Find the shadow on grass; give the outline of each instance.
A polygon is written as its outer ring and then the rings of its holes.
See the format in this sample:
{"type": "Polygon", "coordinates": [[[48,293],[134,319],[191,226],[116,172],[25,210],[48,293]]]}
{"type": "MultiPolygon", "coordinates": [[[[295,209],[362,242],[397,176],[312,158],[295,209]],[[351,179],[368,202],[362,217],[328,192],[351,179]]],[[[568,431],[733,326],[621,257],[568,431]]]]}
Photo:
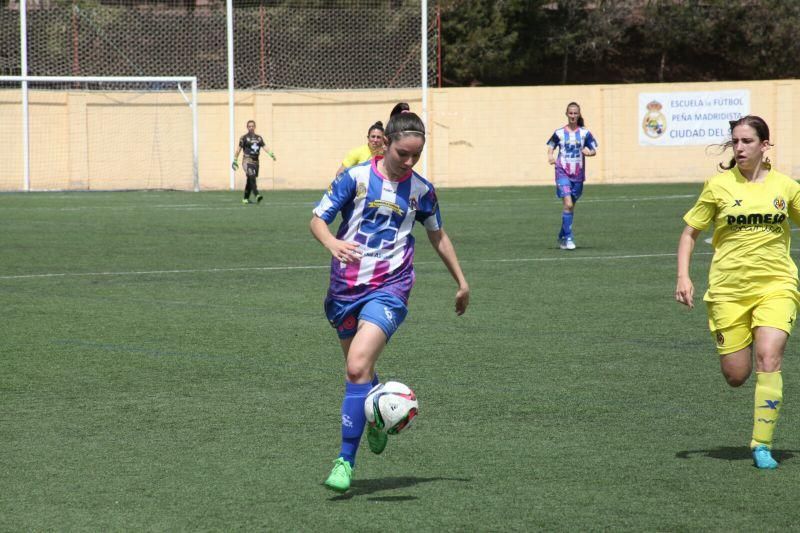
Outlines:
{"type": "MultiPolygon", "coordinates": [[[[354,497],[370,495],[377,492],[412,487],[422,483],[426,483],[438,481],[447,481],[470,482],[471,478],[430,477],[430,478],[407,476],[409,477],[394,477],[374,479],[354,480],[351,485],[350,489],[347,493],[335,496],[329,499],[331,501],[339,501],[348,500],[354,497]]],[[[416,500],[416,496],[384,496],[368,498],[368,501],[396,502],[416,500]]]]}
{"type": "MultiPolygon", "coordinates": [[[[681,451],[676,453],[676,458],[683,459],[690,459],[694,456],[705,457],[722,460],[734,461],[739,460],[752,460],[751,448],[744,446],[740,447],[720,447],[712,449],[702,450],[691,450],[681,451]]],[[[796,453],[800,453],[798,450],[773,450],[773,457],[779,462],[787,461],[793,458],[796,453]]]]}
{"type": "Polygon", "coordinates": [[[419,499],[414,496],[386,496],[384,497],[373,497],[367,498],[368,501],[381,502],[392,502],[411,501],[419,499]]]}

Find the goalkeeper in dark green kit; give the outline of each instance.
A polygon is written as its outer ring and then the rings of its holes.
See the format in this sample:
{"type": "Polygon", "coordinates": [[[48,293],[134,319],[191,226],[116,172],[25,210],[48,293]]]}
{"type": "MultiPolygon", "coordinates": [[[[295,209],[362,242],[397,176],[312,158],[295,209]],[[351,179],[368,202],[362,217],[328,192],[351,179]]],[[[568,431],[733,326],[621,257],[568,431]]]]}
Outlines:
{"type": "Polygon", "coordinates": [[[263,137],[255,133],[256,122],[250,119],[247,123],[247,133],[240,138],[239,144],[231,167],[236,171],[239,167],[238,159],[240,153],[244,151],[242,162],[247,178],[242,203],[247,204],[251,203],[250,198],[251,192],[259,204],[263,200],[263,196],[259,193],[257,185],[257,179],[259,171],[259,157],[261,149],[264,148],[265,152],[274,160],[276,159],[273,153],[266,145],[263,137]]]}

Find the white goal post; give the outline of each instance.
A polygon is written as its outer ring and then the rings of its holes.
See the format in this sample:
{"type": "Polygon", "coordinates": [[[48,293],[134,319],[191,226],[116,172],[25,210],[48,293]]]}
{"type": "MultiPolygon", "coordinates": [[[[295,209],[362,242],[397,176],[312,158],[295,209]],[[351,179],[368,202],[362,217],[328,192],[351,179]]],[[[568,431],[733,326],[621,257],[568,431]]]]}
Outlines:
{"type": "Polygon", "coordinates": [[[99,190],[174,189],[199,191],[197,77],[150,77],[128,76],[95,77],[77,76],[0,76],[0,147],[8,164],[0,165],[0,190],[99,190]]]}

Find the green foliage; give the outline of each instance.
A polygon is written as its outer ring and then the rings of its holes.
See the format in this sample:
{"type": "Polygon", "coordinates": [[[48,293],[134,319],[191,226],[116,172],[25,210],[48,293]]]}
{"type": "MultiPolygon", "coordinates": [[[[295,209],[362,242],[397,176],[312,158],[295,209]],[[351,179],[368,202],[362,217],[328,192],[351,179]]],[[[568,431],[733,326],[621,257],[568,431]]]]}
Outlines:
{"type": "Polygon", "coordinates": [[[699,35],[706,35],[713,26],[712,22],[714,10],[706,3],[700,5],[696,2],[676,2],[672,0],[650,0],[645,4],[643,22],[635,28],[643,35],[643,51],[659,58],[658,82],[664,82],[668,58],[673,58],[677,62],[688,53],[689,49],[696,48],[699,35]]]}
{"type": "Polygon", "coordinates": [[[534,67],[540,54],[535,34],[528,31],[533,23],[541,14],[542,1],[510,0],[499,2],[491,0],[444,0],[441,4],[444,77],[459,84],[480,83],[498,83],[505,79],[520,77],[534,67]]]}
{"type": "Polygon", "coordinates": [[[445,81],[457,84],[536,84],[559,83],[680,81],[800,78],[800,40],[795,38],[797,22],[800,18],[800,3],[795,0],[773,0],[768,2],[709,0],[557,0],[546,2],[460,2],[456,0],[442,0],[445,81]]]}
{"type": "Polygon", "coordinates": [[[742,79],[757,78],[787,78],[800,76],[800,66],[797,59],[800,54],[800,42],[797,38],[797,25],[800,20],[800,3],[793,0],[772,0],[768,2],[752,2],[735,6],[728,5],[724,2],[717,0],[717,21],[720,28],[718,34],[725,36],[721,43],[730,63],[740,74],[742,79]]]}

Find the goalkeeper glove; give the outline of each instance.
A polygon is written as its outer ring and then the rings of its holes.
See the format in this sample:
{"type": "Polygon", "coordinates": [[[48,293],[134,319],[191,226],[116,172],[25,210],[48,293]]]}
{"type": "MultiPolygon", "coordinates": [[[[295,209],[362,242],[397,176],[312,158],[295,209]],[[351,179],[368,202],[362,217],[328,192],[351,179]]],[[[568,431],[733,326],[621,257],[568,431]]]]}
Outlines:
{"type": "Polygon", "coordinates": [[[273,152],[272,151],[268,151],[267,154],[274,160],[272,161],[276,161],[276,158],[273,152]]]}
{"type": "Polygon", "coordinates": [[[238,170],[239,166],[239,164],[237,160],[236,159],[232,162],[231,166],[234,171],[238,170]]]}

